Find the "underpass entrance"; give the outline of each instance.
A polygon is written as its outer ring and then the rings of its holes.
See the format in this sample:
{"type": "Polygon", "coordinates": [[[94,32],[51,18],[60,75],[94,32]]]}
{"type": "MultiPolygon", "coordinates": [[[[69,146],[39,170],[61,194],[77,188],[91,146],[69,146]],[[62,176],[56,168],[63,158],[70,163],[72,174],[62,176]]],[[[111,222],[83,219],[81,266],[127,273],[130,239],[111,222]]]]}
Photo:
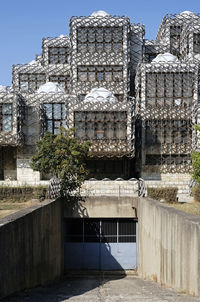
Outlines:
{"type": "Polygon", "coordinates": [[[128,218],[114,218],[110,219],[104,218],[80,218],[74,219],[65,219],[65,269],[67,270],[71,269],[86,270],[120,270],[135,269],[137,266],[137,220],[128,218]]]}

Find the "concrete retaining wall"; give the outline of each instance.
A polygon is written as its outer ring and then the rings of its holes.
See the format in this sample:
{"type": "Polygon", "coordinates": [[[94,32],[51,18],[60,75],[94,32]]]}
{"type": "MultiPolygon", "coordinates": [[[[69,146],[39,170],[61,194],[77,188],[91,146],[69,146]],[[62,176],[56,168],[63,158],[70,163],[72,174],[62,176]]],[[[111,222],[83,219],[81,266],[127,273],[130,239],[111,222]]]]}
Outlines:
{"type": "Polygon", "coordinates": [[[186,293],[193,295],[200,296],[200,217],[188,214],[150,199],[141,198],[138,204],[138,272],[141,277],[152,280],[186,293]]]}
{"type": "Polygon", "coordinates": [[[91,196],[84,199],[84,201],[76,203],[74,201],[70,202],[64,202],[64,217],[67,218],[80,218],[80,217],[84,218],[88,217],[93,218],[133,218],[137,217],[137,210],[138,197],[130,197],[126,196],[122,197],[108,196],[91,196]]]}
{"type": "Polygon", "coordinates": [[[33,287],[37,285],[41,285],[60,277],[63,272],[63,215],[62,202],[58,200],[57,201],[45,202],[23,210],[8,216],[0,220],[0,298],[20,290],[33,287]]]}

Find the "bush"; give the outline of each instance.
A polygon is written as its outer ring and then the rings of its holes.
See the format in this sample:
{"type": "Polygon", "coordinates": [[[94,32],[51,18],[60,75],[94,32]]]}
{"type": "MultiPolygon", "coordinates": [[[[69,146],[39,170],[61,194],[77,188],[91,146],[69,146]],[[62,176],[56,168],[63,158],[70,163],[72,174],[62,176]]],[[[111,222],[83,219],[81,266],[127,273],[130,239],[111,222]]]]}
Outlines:
{"type": "Polygon", "coordinates": [[[200,202],[200,186],[196,186],[194,187],[193,187],[192,191],[194,199],[194,201],[200,202]]]}
{"type": "Polygon", "coordinates": [[[32,199],[44,199],[48,197],[48,186],[32,186],[34,187],[28,186],[14,187],[10,186],[6,186],[2,185],[4,186],[0,186],[0,201],[4,200],[9,201],[26,201],[32,199]]]}
{"type": "Polygon", "coordinates": [[[177,202],[177,196],[178,188],[176,187],[164,187],[156,188],[148,187],[147,190],[147,196],[153,199],[158,200],[164,200],[166,202],[177,202]]]}

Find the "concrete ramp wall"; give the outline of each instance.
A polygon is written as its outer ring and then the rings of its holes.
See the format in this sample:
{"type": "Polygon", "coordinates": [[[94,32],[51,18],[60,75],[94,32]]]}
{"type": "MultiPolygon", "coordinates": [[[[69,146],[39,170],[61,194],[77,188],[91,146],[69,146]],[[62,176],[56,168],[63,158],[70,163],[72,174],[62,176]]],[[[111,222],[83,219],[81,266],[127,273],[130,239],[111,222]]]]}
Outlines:
{"type": "Polygon", "coordinates": [[[60,277],[63,272],[63,216],[62,203],[59,199],[58,201],[44,202],[27,209],[22,210],[14,214],[8,216],[0,220],[0,298],[1,298],[17,291],[41,285],[60,277]]]}
{"type": "Polygon", "coordinates": [[[141,198],[138,203],[138,272],[141,277],[152,280],[186,293],[197,296],[200,296],[200,217],[188,214],[153,200],[145,198],[141,198]]]}

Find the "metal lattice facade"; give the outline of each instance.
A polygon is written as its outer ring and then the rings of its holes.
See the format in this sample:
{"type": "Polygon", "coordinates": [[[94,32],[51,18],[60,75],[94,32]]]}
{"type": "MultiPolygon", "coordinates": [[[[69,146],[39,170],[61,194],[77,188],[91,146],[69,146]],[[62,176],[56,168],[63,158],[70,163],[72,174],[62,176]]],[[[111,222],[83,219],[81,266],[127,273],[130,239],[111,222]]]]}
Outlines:
{"type": "Polygon", "coordinates": [[[191,168],[190,152],[197,148],[199,139],[193,127],[199,120],[199,82],[200,74],[199,70],[200,50],[200,15],[189,12],[185,12],[175,15],[166,15],[162,21],[155,41],[146,40],[144,24],[131,24],[129,17],[112,16],[107,14],[84,17],[72,17],[70,21],[70,37],[62,35],[54,38],[45,38],[42,42],[42,55],[36,55],[36,59],[28,64],[13,66],[12,88],[0,92],[0,158],[8,147],[15,148],[17,179],[23,181],[27,175],[36,182],[40,180],[39,173],[31,171],[29,164],[31,156],[35,153],[35,142],[47,131],[57,132],[61,125],[69,128],[74,127],[76,137],[82,141],[88,139],[92,141],[91,154],[93,160],[121,160],[127,159],[125,166],[129,166],[127,175],[131,177],[147,175],[175,173],[184,174],[189,172],[191,168]],[[91,101],[86,96],[94,89],[107,89],[112,95],[112,99],[91,101]],[[38,89],[43,85],[51,81],[63,89],[58,92],[48,92],[38,93],[38,89]],[[159,54],[171,53],[177,58],[176,62],[165,60],[155,61],[159,54]]]}

